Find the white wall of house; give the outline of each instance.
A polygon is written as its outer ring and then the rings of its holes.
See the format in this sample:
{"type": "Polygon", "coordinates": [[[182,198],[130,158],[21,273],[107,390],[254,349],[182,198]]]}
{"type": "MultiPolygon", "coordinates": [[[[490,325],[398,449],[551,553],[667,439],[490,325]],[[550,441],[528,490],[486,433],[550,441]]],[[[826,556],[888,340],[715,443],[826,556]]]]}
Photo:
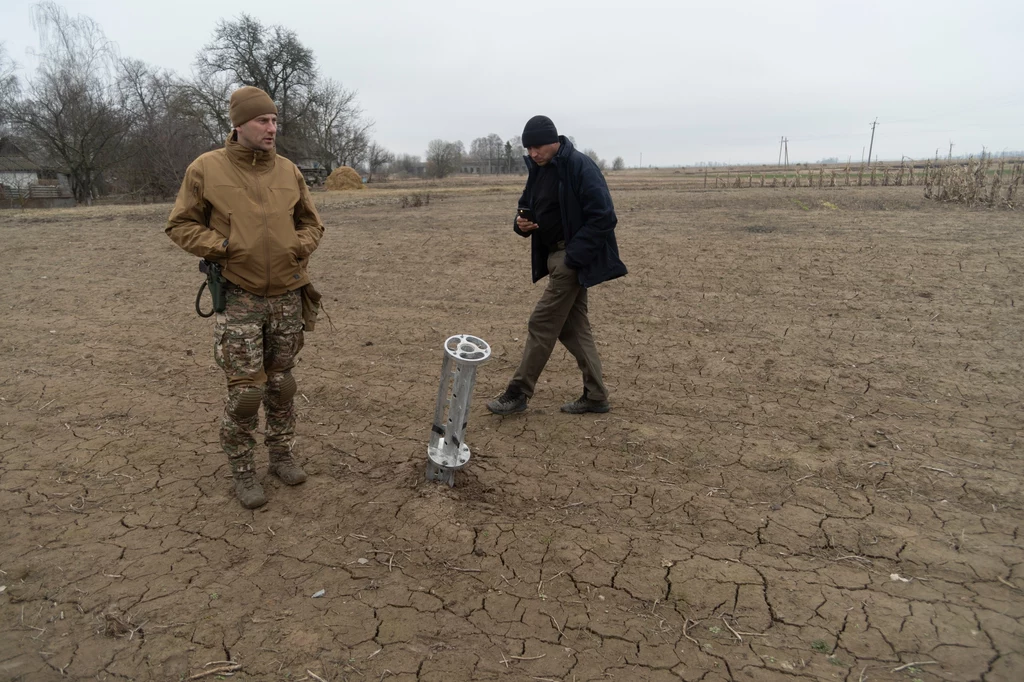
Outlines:
{"type": "Polygon", "coordinates": [[[17,187],[22,188],[38,182],[38,173],[35,171],[0,171],[0,184],[10,187],[17,187]]]}

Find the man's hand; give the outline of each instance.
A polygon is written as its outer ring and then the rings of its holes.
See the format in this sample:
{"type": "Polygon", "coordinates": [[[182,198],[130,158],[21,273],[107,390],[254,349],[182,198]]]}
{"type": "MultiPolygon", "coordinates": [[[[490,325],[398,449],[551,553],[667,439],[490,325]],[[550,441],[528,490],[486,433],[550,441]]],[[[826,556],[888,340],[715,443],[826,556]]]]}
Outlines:
{"type": "Polygon", "coordinates": [[[527,220],[521,217],[517,217],[516,222],[519,229],[523,232],[530,232],[537,229],[539,225],[533,222],[527,220]]]}

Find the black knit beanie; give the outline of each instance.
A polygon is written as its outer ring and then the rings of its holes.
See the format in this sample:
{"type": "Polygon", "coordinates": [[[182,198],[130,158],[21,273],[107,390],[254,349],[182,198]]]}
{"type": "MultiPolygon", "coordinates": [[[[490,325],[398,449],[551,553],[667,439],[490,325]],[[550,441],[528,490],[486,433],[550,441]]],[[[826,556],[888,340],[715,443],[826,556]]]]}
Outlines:
{"type": "Polygon", "coordinates": [[[557,130],[550,118],[542,115],[533,116],[526,124],[522,136],[522,144],[525,148],[540,146],[553,143],[558,142],[559,138],[557,130]]]}

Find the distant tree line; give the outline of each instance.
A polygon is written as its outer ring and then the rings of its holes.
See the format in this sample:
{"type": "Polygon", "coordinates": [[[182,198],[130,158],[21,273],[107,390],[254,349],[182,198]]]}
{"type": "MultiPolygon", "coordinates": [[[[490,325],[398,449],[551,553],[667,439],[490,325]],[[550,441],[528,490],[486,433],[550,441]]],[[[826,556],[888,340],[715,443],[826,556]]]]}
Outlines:
{"type": "MultiPolygon", "coordinates": [[[[450,141],[435,139],[429,143],[426,153],[426,173],[427,177],[442,178],[458,172],[464,161],[468,161],[487,164],[487,172],[514,172],[523,162],[521,158],[526,152],[522,145],[520,136],[514,136],[503,142],[499,134],[493,133],[483,137],[473,139],[468,153],[462,141],[450,141]]],[[[608,169],[608,164],[592,149],[588,148],[581,151],[596,163],[602,172],[608,169]]],[[[626,162],[618,156],[613,163],[612,170],[623,170],[626,162]]],[[[570,136],[570,140],[575,146],[575,139],[570,136]]]]}
{"type": "Polygon", "coordinates": [[[512,173],[522,167],[522,156],[526,153],[519,136],[515,136],[503,141],[500,135],[493,133],[486,136],[474,139],[468,152],[461,141],[451,141],[436,139],[430,142],[426,151],[426,173],[428,177],[441,178],[458,172],[464,161],[475,162],[485,166],[488,173],[512,173]]]}
{"type": "Polygon", "coordinates": [[[319,72],[314,53],[288,28],[266,25],[248,15],[218,22],[209,43],[196,56],[193,74],[187,78],[132,58],[122,57],[94,20],[84,16],[73,17],[51,0],[34,5],[32,22],[40,37],[39,65],[35,72],[19,80],[16,66],[0,43],[0,135],[12,137],[25,152],[68,173],[75,197],[82,204],[107,192],[163,197],[175,194],[188,164],[201,153],[223,144],[231,128],[227,104],[232,91],[245,84],[267,90],[279,108],[279,151],[293,160],[319,164],[329,171],[340,165],[360,166],[375,172],[393,161],[393,156],[370,139],[373,123],[360,108],[355,92],[319,72]]]}
{"type": "MultiPolygon", "coordinates": [[[[325,174],[344,164],[361,170],[369,183],[395,174],[424,175],[440,178],[459,172],[464,159],[486,165],[488,172],[515,172],[525,151],[518,135],[505,139],[494,133],[472,140],[468,152],[461,141],[431,140],[424,159],[406,154],[397,156],[370,138],[374,123],[360,108],[356,92],[320,72],[315,55],[292,30],[279,25],[267,25],[244,13],[235,19],[218,21],[209,42],[196,55],[191,76],[185,77],[134,58],[123,57],[94,20],[85,16],[72,16],[53,0],[44,0],[33,6],[33,25],[40,38],[39,62],[35,72],[19,79],[17,66],[0,43],[0,137],[10,137],[32,158],[67,174],[77,202],[88,204],[104,194],[165,198],[176,194],[188,163],[205,151],[222,146],[231,129],[228,113],[229,95],[243,84],[263,88],[278,105],[278,151],[296,162],[321,168],[325,174]]],[[[604,171],[608,164],[592,149],[582,150],[604,171]]],[[[613,164],[614,170],[626,167],[620,156],[613,164]]]]}

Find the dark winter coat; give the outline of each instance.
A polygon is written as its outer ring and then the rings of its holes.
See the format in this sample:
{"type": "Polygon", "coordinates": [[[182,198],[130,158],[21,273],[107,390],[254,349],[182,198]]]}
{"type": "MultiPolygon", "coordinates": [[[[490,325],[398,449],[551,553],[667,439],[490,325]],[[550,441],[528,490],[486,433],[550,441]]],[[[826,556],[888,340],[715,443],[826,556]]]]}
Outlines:
{"type": "MultiPolygon", "coordinates": [[[[566,247],[565,264],[576,271],[580,284],[585,288],[628,274],[626,267],[620,259],[614,231],[617,221],[611,197],[602,173],[592,159],[577,150],[565,136],[559,136],[560,148],[551,161],[559,173],[558,194],[566,247]]],[[[532,275],[534,283],[549,274],[547,266],[548,250],[534,231],[523,233],[513,221],[514,231],[524,237],[533,236],[531,248],[532,275]]],[[[533,210],[532,189],[540,167],[526,155],[525,159],[529,173],[526,185],[518,205],[533,210]]]]}

